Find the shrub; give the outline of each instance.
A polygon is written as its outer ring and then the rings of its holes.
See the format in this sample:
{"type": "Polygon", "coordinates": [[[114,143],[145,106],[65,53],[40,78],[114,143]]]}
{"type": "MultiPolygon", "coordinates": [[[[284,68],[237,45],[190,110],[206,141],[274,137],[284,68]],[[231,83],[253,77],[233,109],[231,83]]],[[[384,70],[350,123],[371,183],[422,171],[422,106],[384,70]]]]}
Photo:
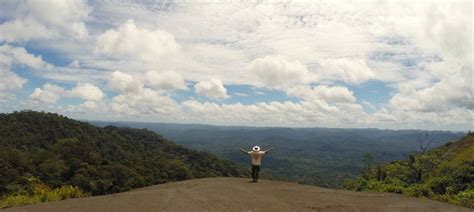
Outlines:
{"type": "Polygon", "coordinates": [[[404,193],[404,187],[403,187],[399,185],[397,185],[385,184],[384,186],[383,184],[381,191],[385,192],[389,192],[401,194],[404,193]]]}
{"type": "Polygon", "coordinates": [[[428,184],[433,192],[437,194],[445,194],[446,192],[446,188],[454,184],[452,179],[445,177],[432,177],[428,182],[428,184]]]}
{"type": "Polygon", "coordinates": [[[44,184],[35,180],[34,179],[32,186],[32,194],[25,194],[19,195],[11,194],[7,196],[0,200],[0,209],[4,208],[25,205],[34,204],[42,202],[49,202],[61,200],[69,198],[75,198],[87,196],[82,190],[75,186],[64,186],[54,189],[52,189],[44,184]]]}
{"type": "Polygon", "coordinates": [[[18,195],[14,196],[7,196],[1,200],[0,201],[0,209],[5,208],[11,207],[24,205],[35,204],[41,202],[41,200],[40,196],[35,196],[21,195],[18,195]]]}
{"type": "Polygon", "coordinates": [[[344,183],[343,188],[345,189],[359,191],[364,191],[367,186],[367,181],[361,178],[356,178],[358,179],[354,179],[346,180],[344,183]]]}
{"type": "Polygon", "coordinates": [[[430,188],[423,184],[415,184],[405,189],[404,195],[405,194],[410,196],[419,197],[424,196],[426,197],[433,196],[433,193],[430,188]]]}
{"type": "Polygon", "coordinates": [[[470,189],[472,190],[467,190],[459,193],[456,197],[461,205],[467,207],[474,208],[474,190],[470,189]]]}

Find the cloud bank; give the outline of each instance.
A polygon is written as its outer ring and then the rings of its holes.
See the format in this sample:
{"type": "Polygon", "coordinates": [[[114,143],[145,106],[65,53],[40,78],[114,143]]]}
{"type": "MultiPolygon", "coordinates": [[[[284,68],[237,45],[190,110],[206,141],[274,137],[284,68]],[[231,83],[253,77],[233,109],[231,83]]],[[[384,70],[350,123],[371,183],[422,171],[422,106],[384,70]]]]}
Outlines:
{"type": "Polygon", "coordinates": [[[472,128],[474,109],[472,63],[472,2],[467,0],[439,1],[326,1],[322,1],[200,2],[175,1],[167,2],[97,2],[68,0],[60,1],[21,0],[4,2],[0,7],[0,112],[34,108],[63,113],[79,118],[210,123],[233,125],[413,128],[467,130],[472,128]]]}

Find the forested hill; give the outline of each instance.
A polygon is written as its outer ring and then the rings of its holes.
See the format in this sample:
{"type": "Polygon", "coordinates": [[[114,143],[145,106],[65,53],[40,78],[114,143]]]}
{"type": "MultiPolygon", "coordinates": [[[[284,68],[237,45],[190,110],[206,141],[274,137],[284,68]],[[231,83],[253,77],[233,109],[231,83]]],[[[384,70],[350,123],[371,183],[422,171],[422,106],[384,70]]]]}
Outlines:
{"type": "MultiPolygon", "coordinates": [[[[30,111],[25,111],[6,114],[0,114],[0,196],[5,207],[5,200],[12,201],[17,196],[27,198],[42,192],[55,191],[75,194],[60,194],[60,197],[41,197],[41,201],[50,198],[66,198],[70,196],[95,195],[107,194],[126,191],[135,188],[161,183],[195,178],[219,176],[242,176],[244,172],[240,167],[228,161],[222,160],[211,154],[188,149],[174,143],[151,131],[140,129],[109,127],[101,128],[56,114],[30,111]]],[[[0,199],[0,209],[3,204],[0,199]]]]}
{"type": "Polygon", "coordinates": [[[379,191],[401,193],[412,196],[424,196],[432,199],[444,201],[468,207],[474,208],[474,133],[470,133],[456,142],[451,142],[427,152],[409,156],[406,160],[401,160],[384,165],[383,164],[368,168],[363,172],[362,176],[354,180],[346,181],[345,188],[353,190],[364,191],[379,191]]]}
{"type": "Polygon", "coordinates": [[[264,158],[262,173],[267,173],[277,179],[340,189],[347,178],[353,178],[359,175],[364,166],[362,162],[364,155],[369,154],[373,156],[375,162],[388,162],[403,159],[409,154],[420,150],[420,145],[425,149],[430,149],[460,138],[466,134],[461,132],[414,130],[350,129],[336,128],[298,128],[264,127],[217,126],[193,124],[145,123],[133,122],[91,122],[98,126],[105,126],[109,125],[138,128],[146,128],[159,133],[177,143],[193,149],[204,150],[243,165],[248,165],[248,158],[243,156],[237,149],[248,148],[258,145],[265,149],[273,146],[275,150],[264,158]]]}

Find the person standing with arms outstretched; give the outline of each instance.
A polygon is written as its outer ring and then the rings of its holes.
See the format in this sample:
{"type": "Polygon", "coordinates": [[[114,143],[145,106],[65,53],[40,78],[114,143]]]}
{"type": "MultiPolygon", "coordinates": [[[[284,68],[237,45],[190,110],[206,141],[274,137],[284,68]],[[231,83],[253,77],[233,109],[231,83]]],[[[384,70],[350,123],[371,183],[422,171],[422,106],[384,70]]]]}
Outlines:
{"type": "Polygon", "coordinates": [[[250,155],[251,159],[252,170],[252,174],[253,182],[257,182],[259,177],[259,173],[261,164],[261,160],[264,154],[265,154],[273,150],[273,148],[271,148],[265,151],[260,151],[260,147],[258,146],[254,146],[252,149],[252,151],[245,151],[244,149],[240,149],[241,152],[245,153],[250,155]]]}

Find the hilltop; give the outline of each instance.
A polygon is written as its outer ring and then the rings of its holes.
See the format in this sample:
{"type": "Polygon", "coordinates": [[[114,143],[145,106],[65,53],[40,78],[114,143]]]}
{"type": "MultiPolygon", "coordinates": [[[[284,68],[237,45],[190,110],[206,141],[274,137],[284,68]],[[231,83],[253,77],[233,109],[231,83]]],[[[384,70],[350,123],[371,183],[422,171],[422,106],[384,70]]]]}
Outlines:
{"type": "Polygon", "coordinates": [[[243,178],[204,178],[206,179],[189,180],[158,185],[117,194],[87,198],[70,199],[62,201],[12,208],[4,211],[119,211],[388,211],[427,211],[431,212],[442,211],[471,211],[466,208],[426,199],[410,197],[394,194],[369,192],[365,193],[337,190],[326,189],[318,187],[286,182],[262,180],[257,183],[248,183],[249,179],[243,178]]]}
{"type": "Polygon", "coordinates": [[[226,160],[222,160],[211,154],[188,149],[164,138],[160,135],[151,131],[140,129],[109,127],[101,128],[56,114],[30,111],[25,111],[8,114],[0,114],[0,193],[0,208],[15,205],[57,200],[72,197],[108,194],[127,191],[131,189],[163,183],[196,178],[223,176],[244,176],[245,172],[238,166],[226,160]]]}

